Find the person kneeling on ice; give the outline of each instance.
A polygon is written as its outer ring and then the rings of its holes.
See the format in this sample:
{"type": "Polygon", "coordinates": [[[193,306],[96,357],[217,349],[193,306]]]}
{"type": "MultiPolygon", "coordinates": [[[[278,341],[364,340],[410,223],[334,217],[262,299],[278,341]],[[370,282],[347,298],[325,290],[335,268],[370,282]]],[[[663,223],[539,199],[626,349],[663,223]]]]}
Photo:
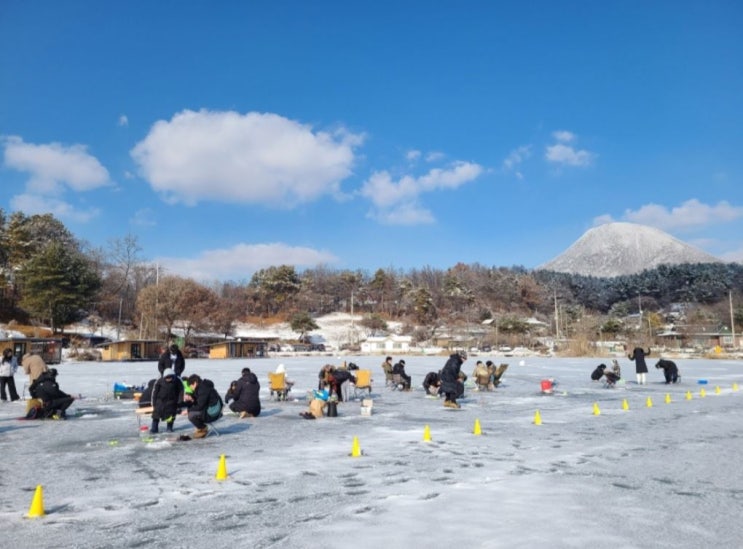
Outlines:
{"type": "Polygon", "coordinates": [[[491,390],[494,388],[491,382],[491,373],[488,368],[483,362],[478,360],[473,371],[472,376],[474,378],[476,390],[482,391],[491,390]]]}
{"type": "Polygon", "coordinates": [[[467,357],[465,352],[451,354],[441,372],[441,389],[445,396],[444,406],[450,408],[462,408],[455,400],[465,391],[463,391],[464,383],[460,381],[461,367],[467,357]]]}
{"type": "Polygon", "coordinates": [[[676,364],[672,361],[665,359],[660,359],[655,366],[658,369],[663,369],[666,384],[675,383],[673,384],[680,382],[680,377],[678,369],[676,364]]]}
{"type": "Polygon", "coordinates": [[[53,418],[66,419],[66,410],[73,402],[75,398],[60,390],[59,386],[56,381],[57,375],[57,370],[53,368],[47,372],[42,373],[35,383],[35,387],[32,396],[39,399],[42,403],[41,418],[53,418]]]}
{"type": "Polygon", "coordinates": [[[307,412],[300,413],[300,416],[306,419],[315,419],[323,417],[325,408],[330,397],[330,392],[327,390],[316,390],[311,393],[309,407],[307,412]]]}
{"type": "Polygon", "coordinates": [[[427,395],[438,397],[440,392],[441,383],[439,373],[431,371],[425,377],[423,381],[422,385],[427,395]]]}
{"type": "Polygon", "coordinates": [[[256,375],[248,368],[243,368],[241,372],[241,378],[232,382],[228,391],[225,396],[225,403],[229,404],[229,408],[234,412],[238,414],[240,418],[253,417],[258,417],[261,412],[261,404],[259,396],[260,388],[260,384],[256,375]],[[230,404],[230,400],[235,401],[230,404]]]}
{"type": "Polygon", "coordinates": [[[193,395],[185,397],[187,404],[190,400],[190,405],[188,409],[188,418],[195,427],[193,438],[204,438],[208,433],[207,424],[215,421],[222,417],[222,412],[223,402],[221,397],[214,387],[214,383],[208,379],[202,379],[198,374],[193,374],[187,378],[187,383],[193,395]]]}
{"type": "Polygon", "coordinates": [[[177,379],[173,370],[168,368],[163,371],[163,376],[156,381],[153,387],[151,400],[153,408],[150,433],[159,433],[159,421],[163,419],[166,423],[166,432],[173,432],[173,425],[180,406],[184,399],[182,383],[177,379]]]}

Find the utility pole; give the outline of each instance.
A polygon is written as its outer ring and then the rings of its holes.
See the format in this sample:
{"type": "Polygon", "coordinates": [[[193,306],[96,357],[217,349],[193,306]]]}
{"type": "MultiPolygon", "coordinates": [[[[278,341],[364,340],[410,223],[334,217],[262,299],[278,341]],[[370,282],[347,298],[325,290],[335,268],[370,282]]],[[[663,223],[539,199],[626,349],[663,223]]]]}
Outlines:
{"type": "Polygon", "coordinates": [[[732,341],[733,349],[736,349],[737,345],[736,346],[735,329],[734,318],[732,298],[732,291],[729,291],[729,301],[730,315],[731,327],[732,341]]]}
{"type": "Polygon", "coordinates": [[[555,317],[555,333],[556,339],[560,339],[559,316],[558,306],[557,299],[556,290],[554,290],[554,307],[555,313],[554,311],[555,317]]]}

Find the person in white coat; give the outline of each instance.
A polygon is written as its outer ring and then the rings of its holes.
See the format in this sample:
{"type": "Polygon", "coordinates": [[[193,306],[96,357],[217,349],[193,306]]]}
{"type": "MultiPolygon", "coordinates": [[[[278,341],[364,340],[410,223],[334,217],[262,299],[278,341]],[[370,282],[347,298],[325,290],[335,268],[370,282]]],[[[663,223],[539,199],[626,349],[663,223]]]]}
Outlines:
{"type": "Polygon", "coordinates": [[[13,354],[12,349],[6,348],[3,352],[2,359],[0,359],[0,400],[7,401],[9,396],[11,402],[15,401],[20,399],[15,384],[14,375],[18,368],[17,358],[13,354]],[[6,385],[9,393],[6,396],[6,385]]]}

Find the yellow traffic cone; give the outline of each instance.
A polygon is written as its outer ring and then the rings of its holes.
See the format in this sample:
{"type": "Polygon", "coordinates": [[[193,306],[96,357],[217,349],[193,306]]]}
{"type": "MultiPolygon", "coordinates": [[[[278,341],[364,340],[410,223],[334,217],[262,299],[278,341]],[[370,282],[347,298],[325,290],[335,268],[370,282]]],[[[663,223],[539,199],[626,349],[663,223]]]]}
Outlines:
{"type": "Polygon", "coordinates": [[[226,463],[226,458],[223,453],[220,457],[217,471],[215,476],[216,480],[226,480],[228,477],[226,463]]]}
{"type": "Polygon", "coordinates": [[[479,419],[476,419],[474,425],[473,434],[477,436],[478,436],[482,434],[481,427],[479,419]]]}
{"type": "Polygon", "coordinates": [[[692,400],[693,397],[691,391],[687,391],[686,396],[686,400],[692,400]]]}
{"type": "Polygon", "coordinates": [[[622,410],[629,410],[629,405],[627,400],[625,399],[623,399],[622,404],[622,410]]]}
{"type": "Polygon", "coordinates": [[[733,383],[732,388],[733,391],[736,392],[739,390],[738,385],[737,383],[733,383]]]}
{"type": "Polygon", "coordinates": [[[534,421],[533,421],[535,425],[541,425],[542,423],[541,415],[540,414],[539,410],[538,410],[535,412],[534,421]]]}
{"type": "Polygon", "coordinates": [[[45,516],[45,513],[43,501],[43,490],[41,485],[37,485],[27,517],[32,518],[41,517],[45,516]]]}
{"type": "Polygon", "coordinates": [[[719,386],[716,386],[715,388],[715,392],[716,394],[720,394],[721,392],[721,390],[719,386]]]}
{"type": "Polygon", "coordinates": [[[671,393],[666,393],[665,398],[665,402],[666,404],[670,404],[672,401],[670,394],[671,393]]]}
{"type": "Polygon", "coordinates": [[[706,397],[706,392],[704,388],[703,387],[700,391],[700,397],[702,397],[702,398],[706,397]]]}
{"type": "Polygon", "coordinates": [[[653,404],[651,397],[648,396],[647,398],[646,405],[649,409],[650,408],[654,405],[653,404]]]}
{"type": "Polygon", "coordinates": [[[597,416],[601,414],[599,407],[597,403],[594,403],[593,406],[593,415],[597,416]]]}
{"type": "Polygon", "coordinates": [[[424,428],[423,441],[426,442],[430,442],[431,440],[431,435],[430,428],[428,424],[426,424],[424,428]]]}
{"type": "Polygon", "coordinates": [[[362,454],[359,442],[358,437],[355,436],[353,439],[351,455],[351,457],[360,457],[362,454]]]}

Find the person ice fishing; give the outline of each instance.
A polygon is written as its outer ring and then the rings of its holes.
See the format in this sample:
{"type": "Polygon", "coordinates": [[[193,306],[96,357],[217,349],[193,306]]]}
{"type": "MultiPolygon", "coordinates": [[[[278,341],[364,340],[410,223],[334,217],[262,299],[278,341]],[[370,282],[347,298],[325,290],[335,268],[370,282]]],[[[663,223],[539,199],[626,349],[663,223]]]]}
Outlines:
{"type": "Polygon", "coordinates": [[[261,412],[261,404],[259,395],[260,389],[260,384],[256,375],[248,368],[243,368],[241,372],[241,377],[231,383],[230,387],[225,396],[225,402],[233,412],[238,413],[240,418],[253,417],[258,417],[261,412]],[[231,400],[233,401],[230,405],[231,400]]]}
{"type": "Polygon", "coordinates": [[[208,433],[207,424],[218,420],[222,415],[223,402],[221,397],[214,387],[214,383],[208,379],[202,379],[198,374],[193,374],[187,378],[188,385],[193,393],[192,397],[186,399],[191,401],[188,412],[188,418],[195,427],[193,438],[204,438],[208,433]]]}
{"type": "Polygon", "coordinates": [[[25,372],[29,378],[29,385],[33,384],[38,379],[42,373],[49,371],[44,359],[37,353],[32,351],[27,353],[23,356],[21,364],[25,372]]]}
{"type": "Polygon", "coordinates": [[[631,355],[628,356],[629,360],[635,361],[636,368],[637,384],[643,385],[646,384],[646,375],[648,371],[647,365],[645,359],[646,356],[650,356],[651,352],[650,348],[646,351],[641,347],[635,347],[631,355]]]}
{"type": "Polygon", "coordinates": [[[43,402],[42,417],[47,418],[53,418],[66,419],[66,409],[74,402],[74,398],[60,389],[56,380],[57,376],[57,370],[53,368],[52,369],[40,375],[35,384],[33,396],[43,402]]]}
{"type": "Polygon", "coordinates": [[[173,432],[173,425],[180,406],[183,402],[183,384],[176,378],[173,369],[167,369],[163,371],[163,376],[156,381],[153,387],[151,399],[153,408],[150,433],[159,433],[159,423],[161,419],[166,422],[166,432],[173,432]]]}
{"type": "Polygon", "coordinates": [[[466,352],[462,351],[461,352],[452,354],[447,361],[442,369],[440,377],[441,381],[441,389],[445,396],[444,407],[453,408],[457,409],[462,407],[456,401],[461,389],[459,385],[461,383],[460,378],[460,373],[461,367],[467,357],[466,352]]]}
{"type": "Polygon", "coordinates": [[[664,374],[665,382],[667,384],[673,383],[677,383],[680,379],[679,373],[677,365],[673,361],[665,359],[659,359],[655,366],[658,369],[662,369],[664,374]]]}
{"type": "Polygon", "coordinates": [[[404,392],[405,391],[411,391],[412,378],[406,373],[405,368],[405,361],[401,359],[394,365],[392,371],[393,375],[399,375],[402,382],[404,392]]]}

